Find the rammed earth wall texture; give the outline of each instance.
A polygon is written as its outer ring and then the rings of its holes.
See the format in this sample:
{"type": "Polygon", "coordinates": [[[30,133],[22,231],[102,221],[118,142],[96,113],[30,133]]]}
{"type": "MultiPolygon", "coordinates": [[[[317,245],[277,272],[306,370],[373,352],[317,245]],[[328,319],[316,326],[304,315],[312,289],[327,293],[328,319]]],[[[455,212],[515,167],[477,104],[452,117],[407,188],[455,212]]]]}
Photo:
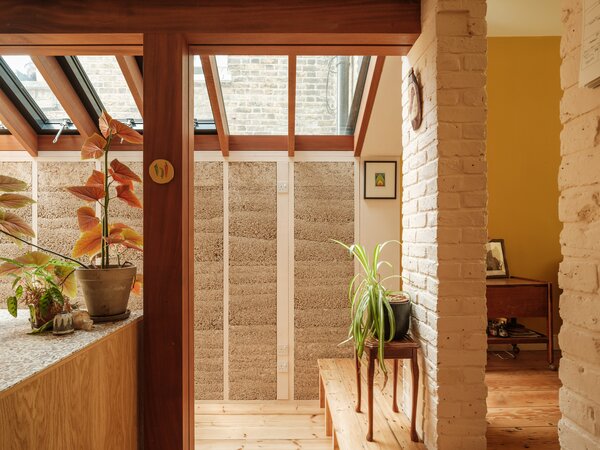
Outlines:
{"type": "Polygon", "coordinates": [[[347,286],[354,273],[354,265],[352,259],[344,249],[330,240],[335,239],[348,243],[354,242],[354,162],[300,162],[294,164],[294,246],[295,250],[294,283],[294,323],[295,327],[294,348],[294,390],[296,399],[314,399],[318,397],[318,378],[317,359],[322,358],[352,357],[352,346],[338,347],[347,336],[350,317],[347,295],[347,286]]]}
{"type": "Polygon", "coordinates": [[[563,125],[561,136],[561,164],[559,174],[559,217],[564,226],[560,236],[563,259],[559,271],[559,286],[563,291],[559,304],[563,323],[559,335],[559,342],[562,353],[559,374],[563,386],[560,391],[560,406],[562,417],[559,423],[559,436],[561,448],[569,450],[588,450],[600,448],[600,335],[600,290],[599,279],[600,257],[600,140],[598,131],[600,124],[600,90],[578,87],[579,67],[581,56],[582,10],[583,0],[562,0],[563,34],[561,44],[561,84],[564,91],[561,103],[561,121],[563,125]]]}
{"type": "MultiPolygon", "coordinates": [[[[26,191],[19,193],[31,197],[32,171],[32,162],[0,162],[0,174],[16,178],[27,183],[29,187],[26,191]]],[[[18,245],[2,234],[0,237],[0,256],[8,258],[15,257],[29,250],[29,246],[22,244],[18,245]]],[[[10,296],[12,291],[11,287],[12,279],[6,278],[0,280],[0,308],[6,308],[6,298],[10,296]]],[[[10,211],[16,214],[24,220],[30,225],[32,224],[32,206],[10,211]]]]}
{"type": "Polygon", "coordinates": [[[229,166],[229,376],[229,398],[233,400],[275,399],[277,392],[276,380],[277,296],[277,231],[276,162],[231,162],[229,166]]]}
{"type": "MultiPolygon", "coordinates": [[[[76,216],[77,209],[87,204],[65,190],[65,186],[84,185],[95,166],[95,162],[38,161],[38,244],[66,255],[71,255],[73,247],[80,234],[76,216]]],[[[83,297],[79,291],[76,301],[84,304],[83,297]]]]}
{"type": "Polygon", "coordinates": [[[195,221],[194,239],[195,261],[194,327],[195,361],[195,396],[197,400],[220,400],[224,399],[223,386],[223,362],[224,358],[223,341],[224,310],[223,297],[223,219],[223,162],[197,162],[195,166],[195,209],[194,213],[195,221]]]}

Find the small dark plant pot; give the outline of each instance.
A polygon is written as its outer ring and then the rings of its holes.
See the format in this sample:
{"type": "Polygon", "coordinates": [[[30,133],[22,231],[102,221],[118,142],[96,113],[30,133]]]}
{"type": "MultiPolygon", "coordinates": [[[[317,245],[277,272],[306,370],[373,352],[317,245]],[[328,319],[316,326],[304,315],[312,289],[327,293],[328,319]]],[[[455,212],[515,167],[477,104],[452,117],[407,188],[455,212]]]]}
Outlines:
{"type": "Polygon", "coordinates": [[[83,294],[88,311],[91,316],[113,316],[120,315],[126,312],[132,286],[135,280],[136,272],[136,266],[130,266],[122,267],[118,266],[110,266],[109,268],[103,269],[88,269],[80,268],[76,270],[76,279],[83,292],[83,294]]]}
{"type": "MultiPolygon", "coordinates": [[[[405,297],[394,299],[390,299],[390,303],[395,319],[395,334],[392,340],[398,340],[403,338],[409,331],[411,311],[411,300],[405,297]]],[[[390,331],[389,326],[389,322],[387,319],[387,311],[386,309],[385,334],[388,338],[390,331]]]]}

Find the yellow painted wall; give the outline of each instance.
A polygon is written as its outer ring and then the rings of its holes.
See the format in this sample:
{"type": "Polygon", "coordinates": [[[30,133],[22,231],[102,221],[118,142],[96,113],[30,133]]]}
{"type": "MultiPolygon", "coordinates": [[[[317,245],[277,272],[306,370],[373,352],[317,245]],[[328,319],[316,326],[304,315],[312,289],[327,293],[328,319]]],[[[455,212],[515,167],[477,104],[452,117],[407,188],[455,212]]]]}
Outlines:
{"type": "MultiPolygon", "coordinates": [[[[557,180],[560,161],[560,137],[559,102],[561,97],[560,74],[559,37],[501,37],[488,39],[488,136],[487,141],[489,208],[489,238],[505,238],[509,270],[512,275],[552,281],[554,288],[555,310],[555,335],[558,331],[558,296],[557,283],[558,265],[561,258],[559,235],[561,228],[558,217],[558,191],[557,180]]],[[[544,320],[531,319],[521,321],[539,331],[545,332],[544,320]]]]}

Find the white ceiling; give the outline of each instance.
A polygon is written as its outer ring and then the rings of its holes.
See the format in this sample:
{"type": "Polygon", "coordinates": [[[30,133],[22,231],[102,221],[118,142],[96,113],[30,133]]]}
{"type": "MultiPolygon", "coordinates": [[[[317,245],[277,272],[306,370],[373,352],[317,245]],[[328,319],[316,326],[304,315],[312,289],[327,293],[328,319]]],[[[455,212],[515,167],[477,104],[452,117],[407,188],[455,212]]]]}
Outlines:
{"type": "Polygon", "coordinates": [[[487,8],[488,36],[558,36],[562,33],[560,0],[487,0],[487,8]]]}

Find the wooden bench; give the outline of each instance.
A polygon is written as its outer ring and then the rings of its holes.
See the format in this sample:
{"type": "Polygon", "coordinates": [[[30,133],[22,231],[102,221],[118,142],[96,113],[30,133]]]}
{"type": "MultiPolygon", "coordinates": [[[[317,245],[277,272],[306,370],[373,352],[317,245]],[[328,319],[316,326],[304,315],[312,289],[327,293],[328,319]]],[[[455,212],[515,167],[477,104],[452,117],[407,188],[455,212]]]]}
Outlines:
{"type": "MultiPolygon", "coordinates": [[[[356,401],[356,373],[353,359],[324,359],[318,361],[319,371],[319,388],[320,406],[325,409],[326,435],[332,437],[332,448],[342,450],[373,450],[424,449],[423,444],[412,442],[410,432],[410,422],[402,412],[394,413],[392,409],[392,390],[389,382],[384,391],[375,388],[373,413],[374,419],[374,442],[369,442],[365,439],[368,429],[368,419],[366,414],[355,411],[356,401]]],[[[362,373],[361,378],[365,379],[366,374],[362,373]]],[[[382,378],[378,381],[382,384],[382,378]]]]}

